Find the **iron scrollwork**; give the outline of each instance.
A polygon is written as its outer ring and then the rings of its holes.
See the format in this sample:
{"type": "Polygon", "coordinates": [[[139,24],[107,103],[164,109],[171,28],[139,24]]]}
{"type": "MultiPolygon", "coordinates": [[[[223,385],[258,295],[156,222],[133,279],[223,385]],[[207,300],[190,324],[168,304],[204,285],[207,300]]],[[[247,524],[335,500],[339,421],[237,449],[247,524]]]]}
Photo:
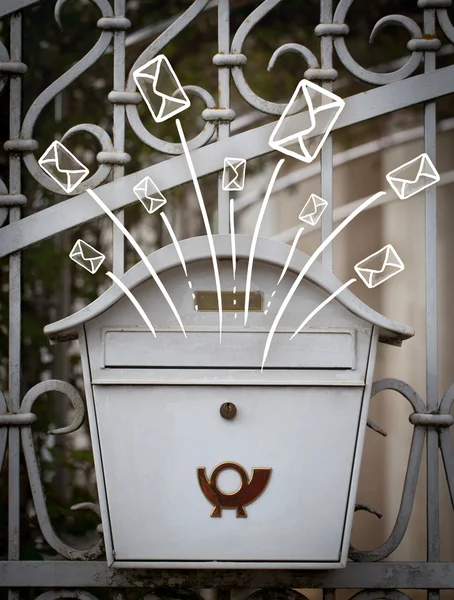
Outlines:
{"type": "MultiPolygon", "coordinates": [[[[374,384],[373,395],[385,390],[395,390],[410,403],[414,412],[410,420],[414,427],[400,507],[391,535],[379,548],[364,552],[351,546],[349,556],[355,562],[374,562],[386,558],[399,546],[406,532],[412,512],[426,433],[429,428],[436,429],[451,500],[454,507],[454,454],[449,428],[453,424],[454,384],[444,395],[436,413],[429,413],[421,397],[409,385],[397,380],[386,379],[374,384]]],[[[69,426],[50,432],[55,435],[76,431],[81,425],[84,415],[84,404],[76,389],[63,381],[46,381],[36,385],[24,396],[19,412],[9,412],[5,397],[0,392],[0,466],[4,460],[8,438],[8,426],[19,427],[33,499],[41,531],[49,545],[68,560],[92,560],[101,557],[104,551],[102,538],[91,548],[84,550],[73,548],[62,541],[53,529],[48,512],[32,432],[34,402],[45,392],[59,391],[69,398],[76,412],[69,426]]],[[[347,46],[349,32],[348,15],[354,0],[339,0],[331,18],[316,26],[315,35],[331,40],[338,57],[348,73],[361,81],[378,86],[400,81],[414,74],[427,54],[435,52],[440,48],[440,40],[424,32],[414,20],[402,15],[389,15],[377,21],[370,35],[371,44],[385,27],[394,26],[402,27],[410,36],[407,46],[410,55],[399,69],[385,73],[372,72],[356,62],[347,46]]],[[[51,192],[61,193],[61,189],[43,174],[34,155],[38,145],[33,138],[35,126],[44,108],[105,54],[117,31],[126,31],[130,24],[127,18],[116,15],[109,0],[90,0],[102,14],[96,25],[101,32],[97,42],[87,54],[39,95],[26,114],[18,134],[4,145],[9,154],[21,156],[31,175],[38,183],[51,192]]],[[[130,71],[125,88],[111,91],[108,98],[113,105],[124,104],[129,123],[136,136],[146,145],[162,153],[176,155],[182,152],[181,145],[162,140],[153,135],[141,121],[138,108],[142,98],[136,91],[131,72],[157,55],[208,7],[209,0],[195,0],[183,14],[138,57],[130,71]]],[[[286,105],[259,98],[248,85],[243,69],[247,62],[243,49],[247,37],[266,15],[283,0],[263,0],[233,35],[230,53],[216,55],[212,62],[219,68],[229,68],[234,82],[242,98],[259,112],[269,115],[281,115],[286,105]]],[[[126,165],[129,159],[125,152],[118,152],[110,134],[98,125],[84,123],[70,129],[63,136],[63,141],[80,132],[88,133],[100,143],[101,149],[97,156],[99,166],[94,174],[79,187],[78,194],[90,187],[96,187],[105,181],[115,165],[126,165]]],[[[206,124],[202,131],[188,143],[192,151],[209,143],[215,135],[222,120],[222,114],[210,92],[196,85],[186,85],[186,92],[200,99],[206,107],[202,114],[206,124]]],[[[329,83],[337,79],[337,71],[325,67],[308,48],[296,43],[285,43],[273,53],[268,64],[269,70],[274,68],[277,60],[285,53],[296,53],[307,63],[304,77],[329,83]]],[[[440,29],[450,42],[454,44],[454,26],[449,17],[450,0],[418,0],[418,8],[435,11],[440,29]]],[[[4,45],[0,43],[0,93],[9,79],[25,74],[27,67],[21,61],[13,60],[4,45]]],[[[306,596],[291,589],[266,588],[249,595],[247,600],[307,600],[306,596]]],[[[24,204],[26,200],[22,194],[9,192],[5,184],[0,180],[0,227],[6,219],[9,207],[24,204]]],[[[145,596],[144,600],[202,600],[196,592],[181,590],[177,591],[158,588],[145,596]]],[[[408,595],[396,590],[364,590],[354,595],[351,600],[408,600],[408,595]]],[[[91,592],[60,589],[42,593],[36,600],[56,600],[60,598],[75,598],[79,600],[97,600],[91,592]]],[[[99,506],[89,503],[81,503],[72,508],[91,510],[99,516],[99,506]]],[[[55,7],[55,19],[60,24],[61,11],[67,0],[58,0],[55,7]]],[[[356,510],[367,510],[379,517],[379,511],[358,502],[356,510]]],[[[236,115],[228,107],[230,120],[236,115]]]]}
{"type": "MultiPolygon", "coordinates": [[[[21,438],[35,510],[42,534],[50,546],[63,557],[72,560],[93,560],[101,556],[105,550],[102,537],[93,547],[87,549],[76,549],[63,542],[57,535],[51,523],[47,509],[45,495],[34,445],[33,435],[30,423],[21,426],[21,438]]],[[[57,380],[47,380],[36,385],[25,395],[21,407],[20,414],[32,414],[33,406],[38,397],[45,393],[52,392],[59,392],[65,395],[70,401],[74,410],[72,422],[67,426],[48,432],[53,435],[60,435],[74,432],[80,428],[83,422],[85,414],[85,409],[83,401],[76,388],[68,383],[57,380]]],[[[81,504],[72,508],[87,508],[99,515],[99,511],[92,504],[81,504]]]]}
{"type": "MultiPolygon", "coordinates": [[[[40,94],[31,106],[25,116],[22,127],[20,143],[16,150],[22,152],[24,162],[30,173],[39,184],[50,191],[60,195],[61,191],[59,186],[43,173],[39,166],[33,151],[37,149],[37,144],[32,138],[35,125],[41,113],[47,105],[98,60],[105,53],[111,42],[114,33],[109,26],[108,19],[114,19],[112,8],[107,0],[89,0],[100,9],[102,17],[98,22],[98,26],[101,30],[101,35],[93,48],[82,58],[40,94]]],[[[97,126],[86,124],[82,124],[66,133],[63,137],[64,140],[77,132],[83,131],[96,137],[101,144],[104,152],[110,151],[112,145],[109,136],[97,126]]],[[[109,175],[111,168],[107,165],[102,164],[94,174],[84,182],[83,186],[79,186],[77,193],[90,187],[95,187],[101,184],[109,175]]],[[[58,0],[55,7],[55,20],[60,24],[61,9],[68,0],[58,0]]]]}

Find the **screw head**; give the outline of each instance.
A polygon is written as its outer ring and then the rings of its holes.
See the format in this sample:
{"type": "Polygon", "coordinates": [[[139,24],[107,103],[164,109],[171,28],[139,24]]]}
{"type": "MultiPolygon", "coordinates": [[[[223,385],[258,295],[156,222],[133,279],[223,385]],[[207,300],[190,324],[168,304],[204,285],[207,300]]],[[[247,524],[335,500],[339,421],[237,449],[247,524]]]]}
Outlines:
{"type": "Polygon", "coordinates": [[[223,418],[229,420],[233,419],[236,415],[237,413],[237,409],[234,403],[230,402],[226,402],[221,405],[220,409],[220,413],[223,418]]]}

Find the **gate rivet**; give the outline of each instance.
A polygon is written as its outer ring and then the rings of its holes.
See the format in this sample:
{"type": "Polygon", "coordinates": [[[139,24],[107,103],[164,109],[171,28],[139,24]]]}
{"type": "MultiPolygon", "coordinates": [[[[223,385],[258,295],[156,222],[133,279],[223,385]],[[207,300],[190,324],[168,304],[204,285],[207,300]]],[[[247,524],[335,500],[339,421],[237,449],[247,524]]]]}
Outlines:
{"type": "Polygon", "coordinates": [[[229,420],[233,419],[236,415],[237,413],[237,409],[234,403],[230,402],[226,402],[221,405],[220,409],[220,413],[223,418],[229,420]]]}

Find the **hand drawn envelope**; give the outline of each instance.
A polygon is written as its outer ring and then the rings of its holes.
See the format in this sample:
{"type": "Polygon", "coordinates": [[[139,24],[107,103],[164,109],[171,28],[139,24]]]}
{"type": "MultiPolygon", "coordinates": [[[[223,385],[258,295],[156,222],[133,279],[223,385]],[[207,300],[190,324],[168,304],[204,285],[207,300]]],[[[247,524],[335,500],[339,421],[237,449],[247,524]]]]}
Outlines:
{"type": "Polygon", "coordinates": [[[222,189],[225,191],[240,191],[244,189],[245,180],[246,160],[241,158],[224,158],[224,165],[222,185],[222,189]]]}
{"type": "Polygon", "coordinates": [[[328,204],[328,202],[312,193],[308,200],[304,206],[299,216],[300,220],[309,224],[313,226],[317,224],[321,217],[328,204]]]}
{"type": "Polygon", "coordinates": [[[190,102],[174,71],[167,58],[163,55],[159,55],[144,65],[133,72],[133,78],[155,121],[159,123],[164,121],[187,109],[190,105],[190,102]]]}
{"type": "Polygon", "coordinates": [[[95,274],[102,264],[106,257],[87,243],[80,239],[78,239],[70,253],[69,257],[80,266],[93,274],[95,274]]]}
{"type": "Polygon", "coordinates": [[[82,163],[59,141],[54,141],[37,162],[46,173],[50,177],[67,193],[71,193],[87,176],[89,172],[88,168],[82,163]]]}
{"type": "Polygon", "coordinates": [[[165,205],[167,201],[150,177],[148,175],[132,188],[136,196],[144,206],[148,213],[152,214],[164,205],[165,205]]]}
{"type": "Polygon", "coordinates": [[[390,185],[400,199],[406,199],[435,184],[440,181],[440,176],[431,160],[427,154],[423,153],[410,161],[388,173],[386,177],[390,185]]]}
{"type": "Polygon", "coordinates": [[[312,162],[317,156],[326,140],[345,105],[344,100],[331,92],[307,80],[302,80],[297,86],[293,95],[270,136],[269,145],[274,149],[307,163],[312,162]],[[288,116],[302,100],[308,109],[294,117],[288,116]]]}
{"type": "Polygon", "coordinates": [[[356,264],[354,268],[356,272],[368,288],[374,288],[390,278],[403,271],[405,267],[402,261],[395,250],[392,245],[389,244],[378,251],[356,264]]]}

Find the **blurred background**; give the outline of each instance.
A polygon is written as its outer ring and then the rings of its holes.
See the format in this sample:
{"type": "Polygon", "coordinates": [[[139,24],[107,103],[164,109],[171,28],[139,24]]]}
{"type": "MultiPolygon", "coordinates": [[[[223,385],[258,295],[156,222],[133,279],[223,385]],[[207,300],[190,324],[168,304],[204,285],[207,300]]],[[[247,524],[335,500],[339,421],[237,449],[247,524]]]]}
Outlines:
{"type": "MultiPolygon", "coordinates": [[[[406,381],[425,399],[425,206],[423,193],[403,202],[390,192],[384,203],[362,213],[334,242],[334,272],[342,282],[354,277],[353,265],[387,244],[392,244],[405,263],[405,271],[376,289],[369,290],[359,281],[351,289],[360,299],[390,319],[410,325],[417,334],[400,348],[381,345],[374,378],[393,377],[406,381]]],[[[68,259],[69,251],[79,237],[107,255],[106,264],[111,264],[112,226],[106,217],[33,246],[23,253],[23,286],[22,395],[39,381],[57,377],[83,390],[77,343],[63,343],[51,347],[42,330],[45,325],[70,314],[96,299],[111,283],[101,272],[92,276],[68,259]]],[[[96,488],[88,425],[73,434],[54,438],[45,432],[68,421],[70,408],[65,397],[50,393],[35,404],[38,420],[33,427],[52,522],[60,538],[77,547],[89,546],[96,538],[97,516],[89,511],[70,511],[71,504],[96,500],[96,488]]],[[[333,135],[335,156],[333,205],[335,222],[340,222],[357,202],[387,187],[385,174],[423,152],[423,107],[415,106],[338,131],[333,135]]],[[[399,510],[413,427],[408,421],[412,406],[395,392],[382,392],[372,400],[370,417],[387,435],[368,429],[357,501],[367,503],[382,514],[382,518],[367,512],[356,512],[352,544],[363,550],[379,547],[391,534],[399,510]]],[[[23,80],[25,111],[42,91],[92,48],[97,39],[98,8],[87,0],[72,0],[63,6],[60,29],[53,16],[55,2],[44,0],[24,11],[24,59],[29,69],[23,80]]],[[[250,32],[243,49],[249,60],[243,71],[252,90],[264,99],[286,103],[308,66],[296,55],[284,54],[269,73],[266,65],[276,48],[288,42],[303,44],[320,57],[320,42],[313,32],[320,19],[318,0],[286,0],[274,9],[250,32]]],[[[438,138],[436,166],[441,175],[438,192],[439,398],[454,381],[454,320],[451,301],[454,293],[454,201],[454,107],[452,95],[437,101],[438,138]]],[[[37,156],[75,124],[92,123],[111,130],[112,108],[106,97],[112,89],[112,49],[44,109],[33,134],[39,145],[37,156]]],[[[355,1],[348,15],[348,50],[361,65],[377,72],[394,71],[407,61],[409,34],[402,27],[390,26],[380,31],[371,44],[368,39],[376,22],[385,15],[402,14],[422,25],[422,13],[415,0],[355,1]]],[[[217,69],[211,62],[217,51],[217,2],[210,2],[207,9],[164,49],[183,85],[199,85],[217,97],[217,69]]],[[[260,233],[291,245],[299,225],[298,216],[311,193],[320,194],[320,169],[317,160],[309,166],[288,159],[277,181],[260,233]]],[[[192,3],[186,0],[128,0],[126,14],[133,24],[126,37],[127,73],[140,53],[192,3]]],[[[252,233],[270,175],[279,157],[274,153],[248,162],[245,189],[236,199],[236,232],[252,233]]],[[[426,508],[424,457],[411,519],[402,544],[385,560],[426,561],[426,508]]],[[[179,239],[205,233],[192,184],[167,191],[167,213],[179,239]]],[[[24,467],[22,474],[21,507],[23,541],[21,558],[30,560],[56,558],[39,531],[24,467]]],[[[171,242],[157,215],[148,215],[138,202],[125,210],[126,225],[147,254],[171,242]]],[[[8,323],[8,285],[6,260],[0,263],[0,389],[7,390],[8,323]]],[[[441,561],[454,560],[454,517],[443,471],[440,465],[441,561]]],[[[131,173],[167,158],[143,144],[127,126],[125,150],[132,156],[125,173],[131,173]]],[[[32,214],[65,199],[44,189],[24,169],[23,192],[29,199],[22,216],[32,214]]],[[[238,117],[232,124],[232,135],[275,120],[248,106],[232,85],[232,105],[238,117]]],[[[80,132],[64,144],[94,172],[100,147],[92,136],[80,132]]],[[[7,557],[7,470],[5,464],[0,479],[0,560],[7,557]]],[[[354,79],[335,57],[339,77],[333,91],[344,98],[372,88],[354,79]]],[[[205,125],[200,115],[205,105],[191,96],[192,107],[181,116],[187,138],[195,137],[205,125]]],[[[232,35],[259,3],[248,0],[232,0],[231,23],[232,35]]],[[[178,142],[173,122],[156,125],[141,105],[142,121],[156,137],[178,142]]],[[[217,175],[200,180],[212,223],[216,224],[217,175]]],[[[438,68],[454,63],[454,48],[439,31],[442,47],[437,53],[438,68]]],[[[0,145],[8,138],[8,96],[0,96],[0,145]]],[[[319,229],[302,236],[297,247],[309,254],[321,243],[319,229]]],[[[0,153],[0,178],[9,179],[6,153],[0,153]]],[[[126,269],[137,261],[132,248],[126,243],[126,269]]],[[[2,24],[0,40],[8,45],[8,27],[2,24]]]]}

